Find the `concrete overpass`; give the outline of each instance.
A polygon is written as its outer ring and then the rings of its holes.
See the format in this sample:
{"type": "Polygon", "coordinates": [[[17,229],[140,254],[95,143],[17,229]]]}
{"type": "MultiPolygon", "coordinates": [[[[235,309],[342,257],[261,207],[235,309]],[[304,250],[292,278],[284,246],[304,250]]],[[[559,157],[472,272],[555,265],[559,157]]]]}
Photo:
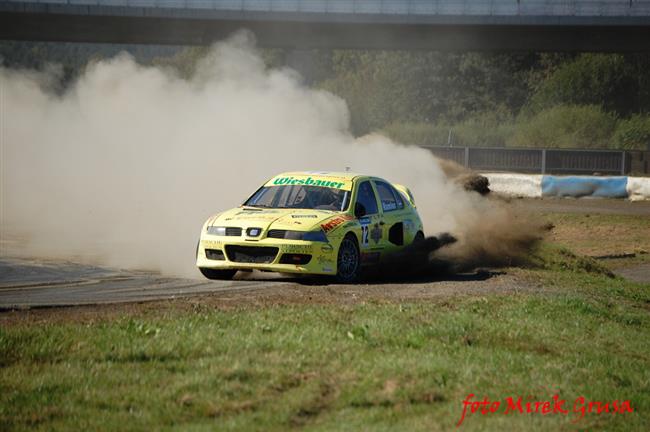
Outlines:
{"type": "Polygon", "coordinates": [[[650,0],[323,0],[0,0],[0,39],[54,41],[206,45],[241,28],[247,28],[256,33],[260,45],[270,47],[305,48],[353,48],[469,50],[609,51],[630,52],[650,50],[650,0]]]}

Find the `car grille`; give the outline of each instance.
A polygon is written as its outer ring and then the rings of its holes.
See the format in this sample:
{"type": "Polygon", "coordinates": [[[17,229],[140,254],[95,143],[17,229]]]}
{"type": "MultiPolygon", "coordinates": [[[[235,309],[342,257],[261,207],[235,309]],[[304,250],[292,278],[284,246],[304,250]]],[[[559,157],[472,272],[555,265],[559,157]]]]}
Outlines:
{"type": "Polygon", "coordinates": [[[284,239],[286,235],[287,230],[274,229],[270,230],[269,230],[267,234],[267,238],[269,238],[284,239]]]}
{"type": "Polygon", "coordinates": [[[274,260],[278,253],[278,247],[239,246],[237,245],[226,245],[225,249],[227,257],[230,261],[244,263],[270,263],[274,260]]]}
{"type": "Polygon", "coordinates": [[[226,227],[225,233],[226,231],[226,236],[241,236],[242,234],[242,228],[238,227],[226,227]]]}
{"type": "Polygon", "coordinates": [[[210,249],[205,249],[206,258],[212,260],[225,260],[223,251],[222,250],[210,249]]]}

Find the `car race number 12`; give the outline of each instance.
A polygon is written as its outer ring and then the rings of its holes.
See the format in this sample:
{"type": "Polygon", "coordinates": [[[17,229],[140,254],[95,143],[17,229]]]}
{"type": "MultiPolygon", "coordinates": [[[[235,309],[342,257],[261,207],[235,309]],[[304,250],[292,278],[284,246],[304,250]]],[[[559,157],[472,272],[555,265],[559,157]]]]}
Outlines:
{"type": "Polygon", "coordinates": [[[370,218],[361,218],[359,221],[361,225],[362,235],[362,242],[361,242],[363,247],[367,247],[367,246],[369,242],[369,230],[370,218]]]}

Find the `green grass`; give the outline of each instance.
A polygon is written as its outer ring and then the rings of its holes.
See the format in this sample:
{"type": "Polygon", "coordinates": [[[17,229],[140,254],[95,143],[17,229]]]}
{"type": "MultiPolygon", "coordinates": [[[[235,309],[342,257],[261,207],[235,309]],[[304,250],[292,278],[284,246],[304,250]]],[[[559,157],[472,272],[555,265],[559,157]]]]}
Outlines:
{"type": "Polygon", "coordinates": [[[469,393],[495,400],[517,395],[547,399],[557,392],[571,407],[578,396],[597,401],[631,400],[635,413],[623,415],[589,414],[575,424],[576,415],[470,415],[459,430],[650,430],[650,287],[609,276],[609,272],[594,260],[578,257],[559,246],[546,246],[536,255],[537,269],[516,271],[541,286],[539,293],[453,297],[434,301],[404,304],[378,302],[353,305],[246,307],[224,310],[205,307],[168,309],[163,313],[147,312],[137,317],[120,315],[94,321],[49,323],[24,321],[0,329],[0,430],[285,430],[294,426],[316,430],[454,430],[461,413],[462,401],[469,393]]]}

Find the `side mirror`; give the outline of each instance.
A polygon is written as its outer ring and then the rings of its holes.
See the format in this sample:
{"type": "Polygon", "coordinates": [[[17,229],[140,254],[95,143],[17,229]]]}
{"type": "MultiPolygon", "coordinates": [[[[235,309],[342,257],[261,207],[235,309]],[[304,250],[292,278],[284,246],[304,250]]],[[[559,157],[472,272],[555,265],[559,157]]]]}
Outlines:
{"type": "Polygon", "coordinates": [[[355,208],[354,212],[355,216],[357,219],[361,218],[366,215],[366,210],[364,205],[358,202],[355,204],[355,208]]]}

